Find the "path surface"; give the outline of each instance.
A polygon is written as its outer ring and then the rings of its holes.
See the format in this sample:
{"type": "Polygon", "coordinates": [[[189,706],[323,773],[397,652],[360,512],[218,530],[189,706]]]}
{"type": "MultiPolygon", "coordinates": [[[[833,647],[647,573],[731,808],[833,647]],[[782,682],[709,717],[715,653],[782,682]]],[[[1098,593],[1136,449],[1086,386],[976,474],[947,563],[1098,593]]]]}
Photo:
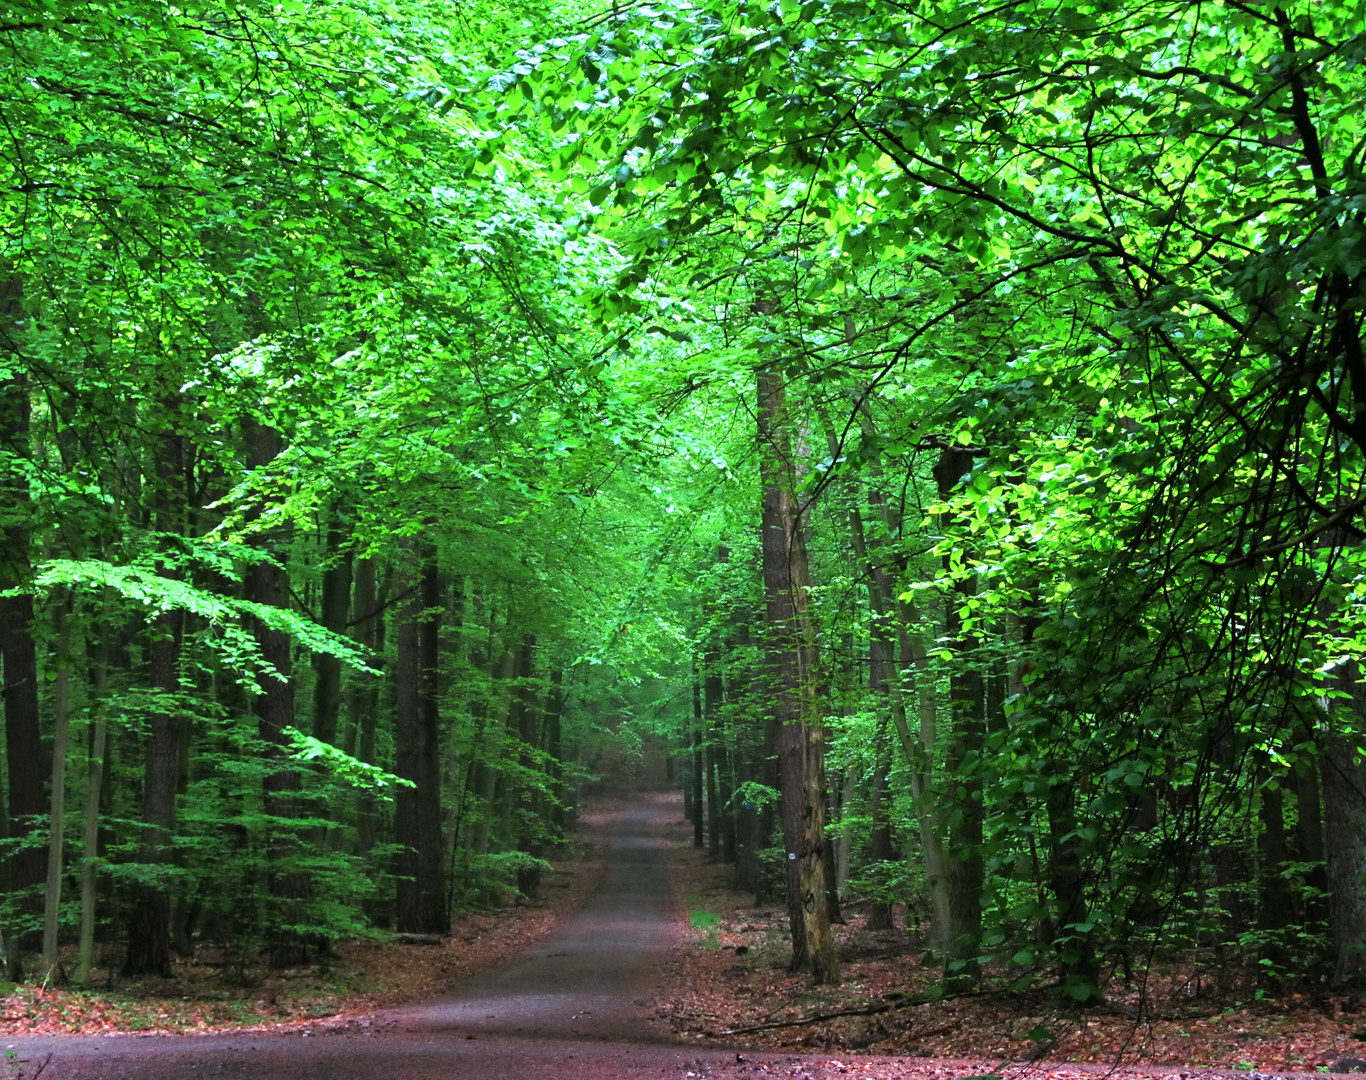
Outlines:
{"type": "Polygon", "coordinates": [[[684,1077],[714,1063],[735,1062],[735,1051],[704,1051],[663,1042],[646,1027],[644,1003],[668,948],[671,895],[660,823],[678,810],[671,804],[649,803],[615,814],[606,827],[606,862],[600,887],[577,914],[511,966],[467,982],[451,995],[381,1013],[367,1031],[196,1036],[78,1036],[4,1039],[1,1043],[14,1057],[0,1064],[0,1078],[33,1077],[40,1065],[42,1080],[187,1080],[191,1078],[250,1077],[256,1080],[415,1080],[458,1077],[467,1080],[569,1080],[596,1078],[684,1077]]]}

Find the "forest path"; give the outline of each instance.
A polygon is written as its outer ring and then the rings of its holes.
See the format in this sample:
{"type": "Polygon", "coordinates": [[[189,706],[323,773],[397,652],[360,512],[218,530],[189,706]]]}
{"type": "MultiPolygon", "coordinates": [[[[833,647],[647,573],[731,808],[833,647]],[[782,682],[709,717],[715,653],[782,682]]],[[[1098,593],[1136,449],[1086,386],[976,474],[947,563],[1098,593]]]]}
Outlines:
{"type": "Polygon", "coordinates": [[[652,794],[612,814],[606,823],[603,880],[588,902],[551,937],[536,944],[508,967],[470,980],[447,995],[380,1013],[367,1031],[224,1035],[7,1038],[1,1043],[14,1057],[0,1064],[0,1079],[41,1074],[43,1080],[185,1080],[196,1077],[249,1077],[259,1080],[397,1080],[459,1077],[463,1080],[574,1080],[596,1078],[678,1077],[734,1057],[734,1051],[706,1051],[664,1043],[646,1027],[644,1001],[670,944],[673,903],[662,825],[678,813],[677,802],[652,794]]]}

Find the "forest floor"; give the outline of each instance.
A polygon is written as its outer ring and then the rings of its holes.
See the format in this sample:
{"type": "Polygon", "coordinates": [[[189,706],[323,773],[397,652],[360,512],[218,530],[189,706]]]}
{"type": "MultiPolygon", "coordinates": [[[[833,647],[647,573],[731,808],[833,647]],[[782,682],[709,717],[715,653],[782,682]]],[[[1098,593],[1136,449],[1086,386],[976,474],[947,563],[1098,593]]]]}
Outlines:
{"type": "MultiPolygon", "coordinates": [[[[1194,1066],[1249,1072],[1366,1072],[1366,1000],[1291,993],[1258,1001],[1255,986],[1235,967],[1201,971],[1190,962],[1152,968],[1145,1005],[1137,986],[1107,985],[1105,1004],[1068,1015],[1054,994],[986,995],[914,1004],[935,985],[940,970],[922,967],[923,939],[918,928],[868,932],[865,911],[856,905],[845,912],[846,924],[834,926],[843,982],[836,987],[813,987],[809,976],[788,973],[788,918],[780,898],[756,907],[753,896],[731,887],[731,869],[691,846],[691,827],[680,822],[671,832],[673,876],[679,898],[677,940],[663,991],[652,1003],[658,1029],[703,1047],[727,1046],[821,1054],[975,1060],[978,1073],[997,1073],[1007,1062],[1081,1062],[1133,1066],[1194,1066]],[[733,1034],[741,1029],[855,1010],[871,1013],[733,1034]]],[[[904,909],[897,908],[898,924],[904,926],[904,909]]]]}
{"type": "MultiPolygon", "coordinates": [[[[730,870],[692,847],[690,829],[677,817],[665,829],[678,903],[671,956],[648,1007],[660,1038],[688,1042],[701,1051],[696,1076],[774,1072],[774,1054],[799,1054],[774,1074],[820,1077],[933,1077],[1017,1073],[1016,1061],[1031,1075],[1060,1079],[1123,1062],[1125,1076],[1167,1075],[1204,1067],[1256,1073],[1366,1071],[1366,1002],[1295,995],[1267,1001],[1179,966],[1150,979],[1149,1005],[1138,1022],[1138,990],[1107,986],[1107,1004],[1069,1018],[1045,992],[1033,998],[977,997],[910,1005],[933,984],[936,972],[921,968],[918,931],[867,932],[857,906],[835,931],[845,982],[833,988],[813,988],[808,977],[787,973],[786,914],[777,902],[761,906],[729,887],[730,870]],[[738,1029],[861,1009],[867,1013],[732,1035],[738,1029]],[[736,1063],[716,1064],[716,1051],[730,1047],[736,1063]],[[1096,1063],[1064,1070],[1057,1062],[1096,1063]]],[[[279,973],[233,969],[210,947],[177,964],[173,978],[85,991],[19,986],[0,999],[0,1033],[11,1035],[210,1032],[317,1033],[363,1030],[387,1008],[438,994],[472,975],[490,971],[555,930],[594,891],[603,868],[601,825],[627,803],[603,801],[583,815],[578,849],[553,862],[541,899],[460,917],[442,945],[356,943],[342,946],[329,965],[279,973]]]]}
{"type": "Polygon", "coordinates": [[[554,870],[543,875],[541,896],[532,902],[516,899],[510,891],[503,906],[456,916],[450,937],[435,945],[404,944],[390,940],[343,942],[336,947],[336,955],[323,964],[272,972],[262,966],[234,963],[219,946],[202,945],[191,958],[174,958],[171,978],[130,981],[116,976],[122,952],[109,950],[104,967],[96,966],[90,989],[0,984],[0,1034],[197,1033],[254,1030],[280,1032],[314,1030],[357,1023],[380,1009],[436,994],[458,981],[493,970],[554,930],[566,916],[579,908],[598,883],[604,863],[597,829],[615,804],[604,801],[580,816],[581,827],[574,847],[549,860],[554,870]]]}

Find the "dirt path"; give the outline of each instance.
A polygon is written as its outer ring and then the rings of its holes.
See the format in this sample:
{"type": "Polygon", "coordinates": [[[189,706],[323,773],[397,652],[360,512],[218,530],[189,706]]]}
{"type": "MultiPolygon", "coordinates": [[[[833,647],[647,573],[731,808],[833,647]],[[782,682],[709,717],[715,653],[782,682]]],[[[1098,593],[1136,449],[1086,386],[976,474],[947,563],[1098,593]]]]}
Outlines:
{"type": "Polygon", "coordinates": [[[600,887],[577,914],[511,966],[466,982],[455,993],[380,1013],[364,1026],[325,1032],[241,1035],[8,1037],[1,1043],[12,1057],[0,1063],[0,1077],[51,1080],[184,1080],[201,1077],[250,1077],[254,1080],[416,1080],[456,1077],[483,1080],[573,1080],[580,1078],[684,1077],[735,1059],[734,1051],[703,1051],[651,1041],[643,1006],[669,945],[672,898],[661,825],[678,811],[673,802],[648,798],[611,816],[605,828],[606,862],[600,887]]]}
{"type": "MultiPolygon", "coordinates": [[[[798,1080],[952,1080],[996,1071],[991,1062],[814,1056],[718,1049],[663,1042],[646,1026],[644,1006],[671,942],[672,897],[661,825],[679,812],[676,803],[648,797],[608,819],[606,863],[600,888],[574,917],[508,968],[468,981],[450,995],[378,1014],[367,1024],[325,1032],[233,1035],[7,1037],[1,1043],[0,1080],[189,1080],[237,1077],[268,1080],[678,1080],[759,1080],[760,1076],[798,1080]]],[[[1103,1067],[1038,1065],[1005,1073],[1012,1080],[1099,1080],[1103,1067]]],[[[1124,1077],[1170,1076],[1174,1070],[1123,1070],[1124,1077]]]]}

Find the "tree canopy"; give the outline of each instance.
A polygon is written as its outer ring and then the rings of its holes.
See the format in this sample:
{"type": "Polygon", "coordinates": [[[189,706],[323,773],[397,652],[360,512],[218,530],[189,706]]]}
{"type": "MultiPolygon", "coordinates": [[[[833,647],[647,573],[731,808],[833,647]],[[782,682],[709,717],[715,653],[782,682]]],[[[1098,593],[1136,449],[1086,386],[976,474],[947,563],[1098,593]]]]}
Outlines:
{"type": "Polygon", "coordinates": [[[699,832],[748,887],[788,897],[795,965],[837,980],[827,922],[851,894],[924,912],[947,989],[1051,982],[1078,1004],[1161,953],[1227,945],[1269,986],[1300,978],[1356,986],[1366,970],[1366,769],[1361,762],[1366,404],[1361,13],[1350,3],[1003,2],[670,0],[589,11],[484,0],[468,9],[331,0],[162,4],[13,4],[4,14],[0,522],[9,898],[1,921],[12,972],[42,942],[49,971],[66,936],[81,943],[76,978],[88,978],[97,938],[128,974],[161,969],[203,937],[289,965],[357,932],[448,929],[452,908],[530,892],[583,793],[623,758],[665,754],[699,832]],[[65,871],[82,875],[81,902],[58,903],[65,871]]]}

